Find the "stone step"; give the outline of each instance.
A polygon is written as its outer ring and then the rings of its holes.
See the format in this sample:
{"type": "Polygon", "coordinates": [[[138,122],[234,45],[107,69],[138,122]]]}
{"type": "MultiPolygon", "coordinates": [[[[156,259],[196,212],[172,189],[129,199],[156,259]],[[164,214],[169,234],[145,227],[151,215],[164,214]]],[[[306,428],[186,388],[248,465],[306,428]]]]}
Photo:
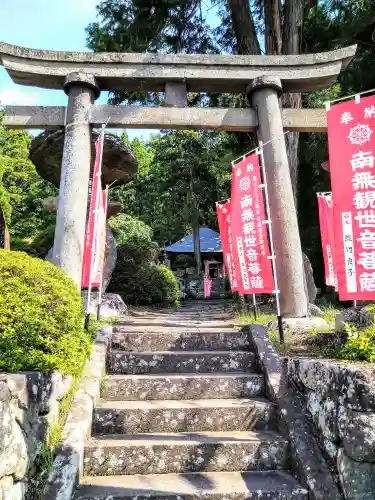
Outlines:
{"type": "Polygon", "coordinates": [[[205,433],[175,433],[165,434],[161,433],[100,437],[91,439],[85,447],[84,474],[91,476],[100,475],[143,474],[159,474],[197,472],[239,471],[288,469],[290,465],[288,460],[289,452],[288,441],[284,439],[278,434],[270,432],[209,432],[205,433]]]}
{"type": "Polygon", "coordinates": [[[198,400],[136,401],[113,401],[105,402],[95,409],[93,417],[93,434],[130,434],[160,432],[182,432],[271,430],[275,429],[276,419],[276,406],[266,400],[260,399],[204,399],[198,400]]]}
{"type": "Polygon", "coordinates": [[[268,472],[225,472],[174,474],[119,476],[108,476],[84,477],[74,496],[74,500],[143,500],[147,499],[170,500],[271,500],[308,500],[308,491],[301,487],[290,474],[279,471],[270,471],[268,472]]]}
{"type": "Polygon", "coordinates": [[[255,373],[225,373],[203,374],[178,374],[156,375],[109,375],[102,381],[101,397],[108,401],[130,400],[134,401],[141,400],[163,400],[168,399],[172,400],[190,399],[221,399],[250,398],[264,395],[265,388],[264,375],[255,373]]]}
{"type": "Polygon", "coordinates": [[[107,361],[107,373],[120,374],[185,373],[239,372],[250,371],[255,368],[255,356],[254,352],[240,351],[166,351],[134,353],[113,350],[108,354],[107,361]]]}
{"type": "Polygon", "coordinates": [[[175,351],[193,350],[241,350],[248,349],[250,345],[248,334],[245,332],[234,331],[210,332],[173,332],[168,331],[152,332],[129,332],[114,333],[112,337],[112,348],[116,350],[121,350],[129,352],[175,351]]]}

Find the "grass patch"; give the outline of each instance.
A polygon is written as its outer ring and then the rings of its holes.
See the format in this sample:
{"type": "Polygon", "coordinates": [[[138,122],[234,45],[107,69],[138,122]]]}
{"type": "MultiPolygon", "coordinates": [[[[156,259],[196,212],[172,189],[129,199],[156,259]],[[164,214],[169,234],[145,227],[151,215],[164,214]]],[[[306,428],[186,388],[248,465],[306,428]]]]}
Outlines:
{"type": "Polygon", "coordinates": [[[324,315],[323,319],[331,326],[329,327],[334,327],[335,325],[335,321],[336,315],[343,311],[344,310],[331,304],[330,305],[321,308],[323,309],[324,315]]]}
{"type": "Polygon", "coordinates": [[[277,320],[277,316],[275,314],[269,313],[264,313],[262,312],[257,315],[257,319],[255,320],[254,316],[255,315],[238,313],[236,316],[236,322],[241,325],[248,324],[259,324],[264,326],[267,327],[272,321],[277,320]]]}
{"type": "MultiPolygon", "coordinates": [[[[280,344],[278,329],[269,329],[268,333],[277,353],[281,356],[298,356],[324,358],[337,358],[338,354],[333,348],[317,346],[311,342],[313,336],[324,332],[313,329],[307,333],[292,333],[287,327],[284,331],[284,343],[280,344]]],[[[270,323],[277,320],[276,314],[266,310],[259,313],[255,321],[253,314],[237,312],[236,317],[236,325],[259,324],[267,328],[270,323]]],[[[331,305],[322,308],[325,314],[324,319],[329,325],[329,329],[323,333],[329,333],[334,331],[335,318],[337,313],[341,310],[331,305]]]]}

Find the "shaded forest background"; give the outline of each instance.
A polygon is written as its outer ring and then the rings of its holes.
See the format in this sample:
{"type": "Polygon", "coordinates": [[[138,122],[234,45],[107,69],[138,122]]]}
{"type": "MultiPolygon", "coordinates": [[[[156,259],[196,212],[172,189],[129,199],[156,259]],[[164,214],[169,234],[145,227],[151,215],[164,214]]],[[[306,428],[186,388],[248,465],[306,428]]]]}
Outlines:
{"type": "MultiPolygon", "coordinates": [[[[300,54],[331,50],[358,43],[356,58],[331,89],[308,94],[285,94],[282,99],[283,107],[324,107],[324,101],[375,87],[375,0],[103,0],[97,6],[97,20],[87,27],[87,47],[93,51],[138,52],[256,54],[300,54]]],[[[154,239],[162,246],[178,240],[198,224],[216,228],[215,201],[227,198],[230,193],[231,160],[254,147],[255,134],[203,132],[173,132],[163,131],[146,140],[134,139],[130,144],[139,161],[139,174],[134,181],[113,191],[112,198],[123,202],[123,212],[137,221],[141,221],[151,227],[154,239]]],[[[56,194],[55,188],[40,178],[28,158],[31,137],[27,132],[7,130],[0,126],[0,204],[10,228],[14,248],[24,249],[35,255],[43,255],[53,239],[54,215],[43,211],[42,199],[56,194]]],[[[328,156],[326,134],[294,134],[286,136],[291,174],[296,201],[303,249],[312,262],[318,287],[323,285],[323,269],[317,211],[316,191],[330,190],[329,175],[320,168],[328,156]]],[[[245,95],[189,94],[189,106],[212,106],[243,107],[248,105],[245,95]]],[[[133,105],[163,105],[164,94],[154,93],[115,93],[110,95],[109,103],[133,105]]],[[[130,143],[125,131],[122,138],[130,143]]]]}

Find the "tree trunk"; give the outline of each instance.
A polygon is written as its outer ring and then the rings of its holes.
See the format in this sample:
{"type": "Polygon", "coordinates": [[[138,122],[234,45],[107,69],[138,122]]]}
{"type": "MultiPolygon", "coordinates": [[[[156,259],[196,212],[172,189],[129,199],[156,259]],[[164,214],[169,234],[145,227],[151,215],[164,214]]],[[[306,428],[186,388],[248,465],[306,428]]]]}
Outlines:
{"type": "Polygon", "coordinates": [[[265,20],[265,41],[266,53],[269,55],[280,55],[282,52],[282,42],[281,21],[281,17],[280,0],[265,0],[264,6],[265,20]]]}
{"type": "Polygon", "coordinates": [[[195,256],[197,274],[200,278],[202,274],[201,252],[200,249],[200,245],[199,224],[199,220],[197,216],[193,224],[193,230],[194,252],[194,258],[195,256]]]}
{"type": "MultiPolygon", "coordinates": [[[[301,33],[303,25],[304,5],[304,0],[285,0],[284,7],[283,40],[283,54],[300,54],[301,33]]],[[[298,167],[298,155],[299,133],[288,133],[285,137],[291,177],[292,184],[296,206],[297,207],[296,199],[297,195],[298,167]]],[[[301,94],[283,94],[282,99],[282,106],[286,108],[301,108],[301,94]]]]}
{"type": "Polygon", "coordinates": [[[256,32],[255,27],[248,0],[228,0],[228,5],[230,13],[234,32],[236,37],[238,54],[243,55],[259,55],[261,52],[259,43],[256,32]]]}

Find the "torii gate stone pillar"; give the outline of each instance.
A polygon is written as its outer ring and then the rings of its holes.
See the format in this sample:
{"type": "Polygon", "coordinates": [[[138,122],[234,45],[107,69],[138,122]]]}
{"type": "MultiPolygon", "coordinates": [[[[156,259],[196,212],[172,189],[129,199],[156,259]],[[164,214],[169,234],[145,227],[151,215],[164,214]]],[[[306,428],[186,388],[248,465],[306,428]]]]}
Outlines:
{"type": "Polygon", "coordinates": [[[280,291],[280,304],[283,317],[302,317],[307,316],[309,307],[305,287],[304,269],[301,244],[286,148],[283,132],[283,126],[279,98],[283,92],[280,78],[272,76],[261,76],[254,79],[246,89],[254,107],[257,111],[259,124],[258,131],[259,140],[264,143],[270,142],[264,146],[264,157],[272,225],[278,283],[280,291]]]}
{"type": "Polygon", "coordinates": [[[70,73],[65,80],[64,90],[68,97],[68,104],[66,118],[64,148],[63,153],[55,236],[52,261],[67,273],[76,283],[80,287],[86,220],[85,216],[87,209],[89,180],[91,161],[91,130],[89,118],[89,112],[95,99],[101,94],[94,77],[86,73],[70,73]]]}

